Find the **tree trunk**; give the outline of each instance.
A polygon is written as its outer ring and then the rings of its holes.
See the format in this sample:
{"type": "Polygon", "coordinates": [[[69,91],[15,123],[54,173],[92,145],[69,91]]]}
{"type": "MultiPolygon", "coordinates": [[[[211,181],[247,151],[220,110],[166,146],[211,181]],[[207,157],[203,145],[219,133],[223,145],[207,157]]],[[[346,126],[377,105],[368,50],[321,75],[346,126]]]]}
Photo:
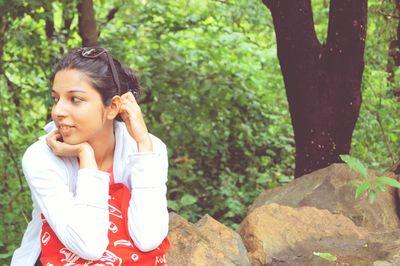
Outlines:
{"type": "MultiPolygon", "coordinates": [[[[400,50],[400,19],[398,20],[397,29],[397,45],[400,50]]],[[[396,0],[395,3],[398,16],[399,14],[400,16],[400,0],[396,0]]]]}
{"type": "Polygon", "coordinates": [[[364,65],[363,56],[364,52],[367,20],[367,0],[331,0],[330,5],[327,44],[320,44],[315,33],[311,4],[311,0],[298,0],[294,1],[280,0],[264,0],[263,2],[271,10],[276,35],[278,55],[284,80],[294,133],[296,150],[295,165],[295,176],[298,177],[340,161],[339,154],[349,154],[353,130],[358,117],[361,101],[361,82],[364,65]]]}
{"type": "Polygon", "coordinates": [[[96,27],[96,21],[93,6],[93,0],[82,0],[78,5],[79,22],[78,25],[79,29],[79,33],[82,39],[82,46],[84,47],[99,46],[98,33],[96,27]]]}
{"type": "Polygon", "coordinates": [[[3,73],[4,75],[4,67],[3,58],[5,42],[5,34],[7,30],[8,26],[8,22],[6,18],[6,16],[1,16],[0,19],[0,77],[3,73]]]}
{"type": "MultiPolygon", "coordinates": [[[[388,73],[388,79],[387,77],[388,82],[394,84],[395,82],[395,67],[399,66],[400,64],[400,18],[398,21],[397,27],[397,31],[396,29],[397,34],[389,43],[388,56],[388,60],[386,68],[386,72],[388,73]]],[[[397,15],[400,15],[400,0],[396,0],[395,3],[395,13],[397,13],[397,15]]],[[[388,19],[388,16],[386,16],[386,19],[388,19]]]]}

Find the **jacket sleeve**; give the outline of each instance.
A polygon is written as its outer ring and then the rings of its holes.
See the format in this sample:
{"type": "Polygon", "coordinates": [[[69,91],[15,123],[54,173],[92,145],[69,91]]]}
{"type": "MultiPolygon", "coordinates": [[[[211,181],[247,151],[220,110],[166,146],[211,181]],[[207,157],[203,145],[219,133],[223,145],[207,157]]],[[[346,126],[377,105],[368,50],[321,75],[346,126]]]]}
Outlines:
{"type": "Polygon", "coordinates": [[[131,196],[130,205],[128,211],[128,227],[130,235],[135,244],[141,251],[145,252],[150,251],[158,247],[167,235],[168,231],[169,215],[168,215],[166,194],[167,190],[166,184],[167,180],[168,162],[167,150],[165,144],[157,138],[151,135],[153,144],[153,152],[145,153],[138,153],[133,154],[128,157],[129,176],[129,180],[131,188],[131,196]]]}
{"type": "Polygon", "coordinates": [[[76,194],[69,191],[68,180],[69,173],[65,163],[60,157],[56,157],[44,141],[39,141],[28,148],[23,157],[22,162],[23,170],[31,191],[32,197],[39,209],[43,214],[60,241],[69,249],[76,254],[85,259],[89,260],[100,259],[108,244],[108,229],[109,225],[108,202],[109,174],[95,169],[82,169],[78,170],[76,187],[76,194]]]}

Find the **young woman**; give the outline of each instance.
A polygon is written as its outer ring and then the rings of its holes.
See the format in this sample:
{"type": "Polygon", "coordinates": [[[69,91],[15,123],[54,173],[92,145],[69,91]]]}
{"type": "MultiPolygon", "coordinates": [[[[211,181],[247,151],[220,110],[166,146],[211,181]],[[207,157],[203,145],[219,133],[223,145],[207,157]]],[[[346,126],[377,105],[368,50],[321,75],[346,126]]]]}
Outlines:
{"type": "Polygon", "coordinates": [[[110,52],[102,48],[82,48],[73,51],[62,58],[56,67],[52,82],[51,94],[54,100],[51,113],[53,121],[44,128],[48,133],[27,149],[22,160],[23,170],[31,191],[33,206],[32,220],[29,224],[22,241],[21,247],[16,250],[11,261],[11,266],[54,265],[165,265],[165,253],[170,245],[167,239],[168,227],[168,216],[166,195],[167,170],[168,166],[166,147],[162,141],[149,133],[135,98],[140,88],[137,78],[133,72],[111,56],[110,52]]]}

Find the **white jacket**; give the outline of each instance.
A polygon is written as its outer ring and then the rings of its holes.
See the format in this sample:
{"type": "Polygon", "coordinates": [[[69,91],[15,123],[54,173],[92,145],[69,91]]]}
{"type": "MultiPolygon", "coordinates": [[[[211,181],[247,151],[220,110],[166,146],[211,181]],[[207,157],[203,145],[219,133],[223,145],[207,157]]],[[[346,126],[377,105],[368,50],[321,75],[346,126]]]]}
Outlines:
{"type": "MultiPolygon", "coordinates": [[[[33,206],[32,218],[23,237],[21,245],[13,254],[11,266],[33,266],[39,256],[41,248],[40,238],[42,223],[40,214],[43,213],[53,230],[64,245],[74,253],[85,259],[92,260],[100,258],[108,245],[108,235],[109,221],[108,202],[109,174],[100,170],[90,169],[79,169],[79,165],[76,157],[57,157],[48,146],[43,136],[27,149],[22,160],[23,171],[31,191],[33,206]]],[[[131,237],[137,247],[142,251],[149,251],[155,249],[168,234],[168,216],[166,194],[166,188],[168,164],[168,158],[165,144],[152,134],[153,152],[141,153],[137,152],[137,144],[129,134],[123,122],[115,122],[115,131],[116,143],[114,155],[113,170],[116,183],[123,182],[131,191],[131,198],[128,213],[128,226],[131,237]]],[[[48,132],[55,129],[54,123],[50,123],[45,128],[48,132]]]]}

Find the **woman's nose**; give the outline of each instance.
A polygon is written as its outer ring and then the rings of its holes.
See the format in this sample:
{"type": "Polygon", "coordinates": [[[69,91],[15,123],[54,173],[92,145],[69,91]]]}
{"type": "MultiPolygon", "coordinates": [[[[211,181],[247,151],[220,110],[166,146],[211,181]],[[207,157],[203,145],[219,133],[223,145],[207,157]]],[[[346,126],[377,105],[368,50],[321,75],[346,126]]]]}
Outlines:
{"type": "Polygon", "coordinates": [[[61,99],[58,100],[58,101],[54,103],[52,110],[52,115],[56,117],[63,117],[67,115],[67,106],[65,102],[61,99]]]}

